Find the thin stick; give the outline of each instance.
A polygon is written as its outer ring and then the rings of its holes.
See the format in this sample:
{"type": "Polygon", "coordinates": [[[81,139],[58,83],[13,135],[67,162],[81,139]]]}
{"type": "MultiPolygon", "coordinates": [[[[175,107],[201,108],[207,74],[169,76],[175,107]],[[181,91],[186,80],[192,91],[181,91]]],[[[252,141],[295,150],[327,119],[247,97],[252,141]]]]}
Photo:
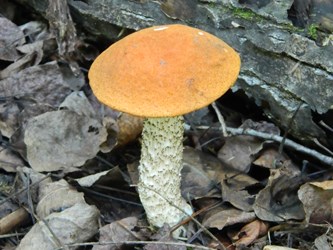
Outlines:
{"type": "MultiPolygon", "coordinates": [[[[333,158],[323,154],[315,150],[308,148],[289,139],[285,139],[285,146],[292,148],[297,151],[311,156],[324,163],[330,166],[333,166],[333,158]]],[[[272,140],[281,143],[283,139],[281,136],[257,131],[252,129],[234,128],[227,127],[227,131],[233,135],[251,135],[260,138],[268,140],[272,140]]]]}
{"type": "Polygon", "coordinates": [[[0,239],[3,239],[13,237],[23,236],[26,235],[26,232],[22,232],[24,233],[16,233],[4,234],[0,235],[0,239]]]}
{"type": "Polygon", "coordinates": [[[69,249],[68,246],[67,246],[61,242],[61,241],[54,232],[48,224],[45,219],[41,219],[39,222],[39,223],[42,222],[48,230],[49,231],[51,235],[50,240],[54,239],[53,240],[53,243],[57,245],[57,247],[61,247],[61,249],[65,249],[67,250],[69,249]]]}
{"type": "Polygon", "coordinates": [[[318,146],[324,150],[328,153],[333,156],[333,152],[323,145],[321,144],[317,138],[314,138],[313,140],[317,146],[318,146]]]}
{"type": "MultiPolygon", "coordinates": [[[[24,187],[26,188],[23,188],[11,195],[4,199],[0,201],[0,205],[4,204],[6,202],[12,198],[20,194],[28,189],[28,187],[24,187]]],[[[38,184],[51,176],[51,175],[49,172],[47,175],[36,182],[33,183],[29,185],[30,188],[38,184]]]]}
{"type": "Polygon", "coordinates": [[[285,141],[287,138],[287,136],[291,128],[292,124],[295,119],[298,112],[302,104],[302,102],[300,102],[292,116],[288,123],[288,125],[283,136],[283,138],[279,146],[278,153],[281,155],[283,151],[283,147],[285,143],[285,141]]]}
{"type": "Polygon", "coordinates": [[[211,104],[216,113],[218,119],[221,127],[222,133],[224,137],[228,137],[228,135],[226,127],[225,121],[222,114],[220,112],[215,102],[214,102],[211,104]]]}
{"type": "MultiPolygon", "coordinates": [[[[233,135],[249,135],[268,140],[272,140],[281,143],[286,146],[292,148],[297,151],[311,156],[324,163],[330,166],[333,166],[333,158],[323,154],[315,150],[305,147],[304,146],[284,137],[277,135],[261,132],[251,129],[238,128],[234,128],[226,127],[226,131],[232,134],[233,135]]],[[[212,105],[218,117],[222,116],[220,112],[217,108],[212,105]]],[[[222,122],[224,125],[220,125],[222,126],[220,127],[225,126],[224,119],[222,122]]],[[[221,128],[223,135],[224,135],[222,128],[221,128]]]]}
{"type": "MultiPolygon", "coordinates": [[[[330,166],[333,166],[333,158],[323,154],[315,150],[308,148],[289,139],[285,139],[285,146],[289,147],[297,151],[308,155],[330,166]]],[[[227,131],[232,135],[250,135],[262,139],[275,141],[281,143],[283,139],[281,136],[257,131],[252,129],[235,128],[227,127],[227,131]]],[[[197,129],[208,129],[208,127],[206,126],[199,126],[201,127],[197,127],[197,129]]]]}
{"type": "MultiPolygon", "coordinates": [[[[184,246],[189,248],[207,250],[215,250],[217,249],[202,246],[198,245],[185,243],[179,242],[171,242],[151,241],[122,241],[116,242],[107,241],[103,242],[93,242],[81,243],[67,244],[64,246],[69,247],[89,246],[96,245],[113,245],[117,244],[136,245],[141,245],[148,244],[161,245],[180,246],[184,246]]],[[[56,249],[54,250],[60,250],[65,249],[64,247],[60,247],[56,249]]]]}

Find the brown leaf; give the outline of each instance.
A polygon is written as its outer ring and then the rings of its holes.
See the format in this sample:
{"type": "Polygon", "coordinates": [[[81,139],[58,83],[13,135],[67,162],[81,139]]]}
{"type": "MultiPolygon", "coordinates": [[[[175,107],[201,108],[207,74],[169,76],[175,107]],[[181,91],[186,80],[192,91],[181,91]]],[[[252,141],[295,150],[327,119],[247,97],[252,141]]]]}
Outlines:
{"type": "Polygon", "coordinates": [[[233,168],[242,172],[246,173],[249,171],[251,163],[255,159],[255,155],[261,150],[263,146],[261,141],[255,137],[242,135],[240,136],[228,137],[223,147],[218,153],[218,158],[233,168]]]}
{"type": "Polygon", "coordinates": [[[138,117],[124,113],[122,113],[120,117],[117,120],[117,125],[118,123],[119,130],[117,138],[117,146],[123,146],[133,141],[141,134],[143,126],[143,119],[142,117],[138,117]]]}
{"type": "Polygon", "coordinates": [[[303,207],[300,201],[297,196],[297,192],[300,186],[304,181],[298,170],[291,168],[287,165],[286,167],[282,167],[279,169],[271,169],[271,175],[269,178],[267,186],[259,192],[256,198],[255,203],[253,207],[256,214],[260,219],[268,221],[273,221],[277,222],[291,219],[302,220],[304,217],[304,212],[303,207]]]}
{"type": "Polygon", "coordinates": [[[114,250],[122,248],[123,242],[130,241],[135,241],[144,240],[138,232],[134,230],[137,226],[138,220],[136,217],[129,217],[113,222],[100,228],[100,235],[99,242],[111,242],[119,244],[96,245],[93,248],[93,250],[114,250]]]}
{"type": "Polygon", "coordinates": [[[281,157],[283,157],[282,160],[286,160],[286,156],[280,154],[276,148],[267,148],[260,152],[260,154],[257,159],[252,163],[255,164],[255,165],[267,168],[276,168],[276,161],[277,159],[281,159],[281,157]]]}
{"type": "Polygon", "coordinates": [[[202,152],[202,151],[187,147],[184,149],[183,156],[182,182],[182,193],[184,197],[188,197],[196,199],[206,196],[210,196],[214,193],[220,196],[219,192],[216,188],[217,181],[216,178],[216,172],[223,168],[220,162],[216,158],[202,152]]]}
{"type": "Polygon", "coordinates": [[[333,181],[329,180],[330,181],[316,182],[311,182],[310,184],[316,187],[320,188],[324,190],[333,190],[333,181]]]}
{"type": "Polygon", "coordinates": [[[0,80],[8,78],[19,73],[32,65],[33,65],[34,57],[35,57],[34,54],[26,54],[14,62],[12,63],[4,69],[0,71],[0,80]]]}
{"type": "Polygon", "coordinates": [[[11,135],[10,139],[11,145],[15,151],[21,155],[26,161],[27,159],[26,146],[24,142],[24,134],[27,122],[29,119],[39,115],[50,111],[54,111],[54,108],[49,105],[40,103],[36,103],[31,104],[25,103],[24,106],[25,106],[24,110],[16,114],[19,126],[17,130],[11,135]]]}
{"type": "Polygon", "coordinates": [[[10,138],[18,127],[18,121],[17,117],[19,112],[20,112],[19,106],[17,104],[14,100],[8,100],[7,102],[1,103],[0,104],[0,131],[2,135],[8,138],[10,138]]]}
{"type": "MultiPolygon", "coordinates": [[[[229,201],[235,201],[240,197],[233,199],[235,190],[241,191],[246,187],[257,183],[257,181],[249,176],[226,166],[226,164],[222,164],[217,158],[211,155],[195,149],[188,147],[184,149],[183,157],[182,182],[182,192],[185,198],[189,196],[196,199],[209,195],[208,196],[220,197],[220,193],[217,187],[218,183],[222,182],[225,180],[232,184],[232,191],[225,190],[227,191],[221,194],[229,201]]],[[[248,205],[243,208],[248,208],[248,205]]]]}
{"type": "Polygon", "coordinates": [[[268,245],[264,247],[263,250],[298,250],[298,249],[286,247],[280,246],[270,245],[268,245]]]}
{"type": "Polygon", "coordinates": [[[73,206],[79,203],[85,203],[84,194],[79,192],[72,187],[64,180],[59,181],[40,185],[39,192],[39,201],[36,210],[36,212],[39,218],[43,219],[49,215],[54,212],[61,211],[68,208],[73,206]]]}
{"type": "Polygon", "coordinates": [[[197,0],[184,0],[180,1],[174,0],[161,0],[161,9],[165,15],[173,19],[187,20],[188,21],[195,17],[197,9],[197,0]]]}
{"type": "MultiPolygon", "coordinates": [[[[263,149],[264,142],[252,136],[242,135],[227,138],[225,144],[218,153],[218,158],[220,159],[231,167],[238,170],[242,172],[248,172],[251,164],[256,157],[256,155],[259,151],[263,149]]],[[[247,128],[254,129],[260,132],[264,132],[274,134],[279,134],[279,129],[271,123],[263,122],[254,122],[251,120],[246,120],[241,126],[241,128],[247,128]]]]}
{"type": "Polygon", "coordinates": [[[333,181],[326,181],[322,182],[317,182],[307,183],[302,186],[301,187],[298,193],[298,196],[302,203],[303,203],[306,216],[306,222],[309,223],[324,224],[329,223],[333,223],[333,181]]]}
{"type": "Polygon", "coordinates": [[[0,17],[0,28],[1,26],[0,33],[0,60],[11,61],[16,61],[20,56],[17,51],[16,48],[17,46],[22,45],[25,41],[24,35],[20,28],[16,26],[16,25],[6,18],[4,17],[0,17]]]}
{"type": "Polygon", "coordinates": [[[44,41],[37,41],[36,42],[27,44],[25,44],[17,48],[17,50],[24,54],[29,55],[33,55],[33,59],[31,63],[33,65],[37,65],[42,61],[44,53],[43,50],[44,41]]]}
{"type": "MultiPolygon", "coordinates": [[[[332,239],[333,233],[329,234],[330,233],[326,233],[316,238],[314,244],[315,242],[316,249],[325,250],[332,250],[333,248],[333,237],[332,239]]],[[[331,230],[332,232],[332,229],[331,230]]]]}
{"type": "Polygon", "coordinates": [[[238,246],[247,246],[254,242],[258,237],[263,235],[267,233],[268,229],[268,225],[263,222],[258,220],[255,220],[244,226],[239,232],[236,237],[233,238],[233,240],[236,240],[235,245],[238,246]]]}
{"type": "Polygon", "coordinates": [[[211,210],[204,216],[203,221],[203,225],[208,228],[216,228],[220,230],[221,230],[226,226],[233,225],[239,223],[246,223],[255,219],[255,214],[252,212],[244,212],[240,210],[233,208],[229,208],[225,206],[221,206],[211,210]]]}
{"type": "Polygon", "coordinates": [[[105,128],[95,119],[80,115],[72,111],[66,110],[59,110],[45,113],[29,120],[25,132],[24,141],[27,147],[27,156],[30,166],[37,171],[55,171],[77,166],[81,166],[89,159],[94,158],[100,149],[100,145],[106,140],[107,134],[105,128]]]}
{"type": "Polygon", "coordinates": [[[16,168],[19,166],[24,166],[25,164],[23,160],[16,154],[11,150],[0,145],[0,169],[2,169],[8,172],[16,172],[16,168]]]}
{"type": "Polygon", "coordinates": [[[46,64],[38,66],[34,66],[23,70],[16,74],[10,76],[10,77],[0,81],[0,89],[1,97],[15,97],[19,99],[25,99],[32,100],[37,103],[46,103],[56,107],[58,107],[67,95],[71,93],[71,89],[68,87],[66,82],[64,82],[62,74],[56,62],[51,62],[46,64]]]}
{"type": "Polygon", "coordinates": [[[84,203],[76,203],[75,205],[62,211],[53,213],[36,223],[24,237],[16,249],[19,250],[44,249],[55,249],[61,247],[61,244],[69,244],[85,242],[97,233],[98,227],[99,212],[95,206],[91,206],[84,203]]]}
{"type": "MultiPolygon", "coordinates": [[[[181,241],[174,239],[170,233],[171,228],[170,227],[170,226],[165,224],[163,227],[159,228],[159,230],[150,238],[158,242],[169,242],[171,243],[176,242],[181,243],[181,241]]],[[[186,246],[181,245],[176,245],[158,244],[148,244],[144,246],[144,250],[185,250],[187,249],[186,246]]],[[[181,228],[176,229],[179,230],[181,230],[181,228]]]]}
{"type": "Polygon", "coordinates": [[[75,91],[71,93],[65,98],[65,99],[59,106],[60,109],[67,109],[73,111],[79,115],[81,115],[93,118],[95,117],[95,113],[94,110],[90,104],[89,100],[88,100],[83,91],[75,91]]]}
{"type": "Polygon", "coordinates": [[[247,186],[243,186],[243,184],[235,179],[232,178],[221,181],[221,185],[222,193],[222,197],[223,201],[227,201],[237,208],[244,211],[253,211],[252,207],[254,203],[255,197],[255,195],[250,195],[248,191],[246,189],[247,186]]]}

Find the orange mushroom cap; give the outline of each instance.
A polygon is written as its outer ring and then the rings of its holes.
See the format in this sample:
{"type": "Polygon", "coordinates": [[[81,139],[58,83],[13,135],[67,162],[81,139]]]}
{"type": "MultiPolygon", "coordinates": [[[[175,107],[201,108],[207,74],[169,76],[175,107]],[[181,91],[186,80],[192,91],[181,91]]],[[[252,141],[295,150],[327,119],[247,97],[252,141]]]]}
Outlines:
{"type": "Polygon", "coordinates": [[[208,105],[224,94],[236,81],[240,68],[240,57],[231,47],[217,37],[198,29],[182,25],[163,25],[144,29],[134,33],[113,44],[96,58],[89,71],[89,78],[91,87],[96,97],[104,104],[114,109],[134,115],[146,117],[171,117],[185,114],[201,108],[208,105]]]}

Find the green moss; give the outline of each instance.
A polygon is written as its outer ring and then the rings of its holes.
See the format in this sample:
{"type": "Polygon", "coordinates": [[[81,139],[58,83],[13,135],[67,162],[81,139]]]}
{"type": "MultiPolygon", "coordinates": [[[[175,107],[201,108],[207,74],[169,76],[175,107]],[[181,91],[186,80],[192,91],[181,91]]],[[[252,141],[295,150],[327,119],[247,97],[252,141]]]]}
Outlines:
{"type": "Polygon", "coordinates": [[[304,28],[300,28],[296,26],[292,25],[294,24],[283,23],[285,24],[280,24],[280,27],[285,30],[291,32],[296,33],[300,33],[304,32],[304,28]]]}
{"type": "Polygon", "coordinates": [[[252,11],[248,9],[238,8],[232,8],[232,11],[234,16],[248,20],[252,20],[256,18],[257,16],[258,18],[258,15],[252,11]]]}
{"type": "Polygon", "coordinates": [[[307,34],[314,40],[316,40],[318,36],[318,25],[316,24],[312,24],[308,26],[307,30],[307,34]]]}

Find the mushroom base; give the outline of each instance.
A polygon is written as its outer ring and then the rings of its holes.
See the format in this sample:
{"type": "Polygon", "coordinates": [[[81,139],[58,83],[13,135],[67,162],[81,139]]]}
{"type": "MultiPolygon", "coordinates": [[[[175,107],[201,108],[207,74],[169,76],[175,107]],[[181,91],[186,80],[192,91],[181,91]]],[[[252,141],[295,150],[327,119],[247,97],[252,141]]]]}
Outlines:
{"type": "Polygon", "coordinates": [[[138,187],[139,196],[146,212],[147,217],[150,224],[157,227],[162,227],[165,222],[171,226],[178,223],[185,217],[192,214],[192,209],[182,197],[180,188],[181,184],[182,155],[183,153],[183,117],[179,116],[170,118],[149,118],[144,121],[144,125],[142,137],[142,142],[141,157],[139,169],[140,177],[138,187]]]}

